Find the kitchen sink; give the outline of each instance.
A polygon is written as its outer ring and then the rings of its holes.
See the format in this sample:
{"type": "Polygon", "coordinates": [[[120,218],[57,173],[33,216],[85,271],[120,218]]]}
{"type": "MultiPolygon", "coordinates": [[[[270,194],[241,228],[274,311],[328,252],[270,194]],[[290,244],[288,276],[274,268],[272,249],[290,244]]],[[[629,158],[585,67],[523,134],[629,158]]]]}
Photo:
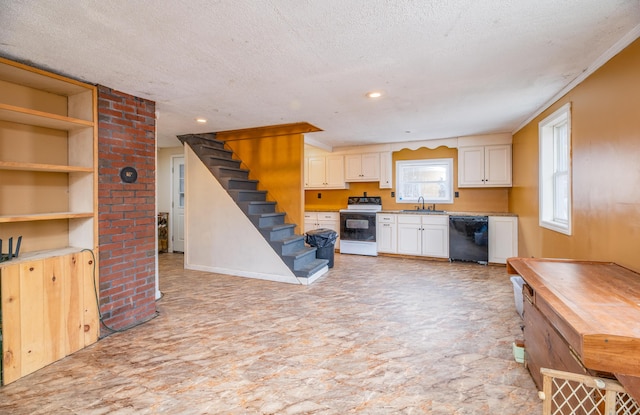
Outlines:
{"type": "Polygon", "coordinates": [[[419,213],[445,213],[447,212],[443,210],[439,210],[419,209],[411,209],[409,210],[402,210],[402,212],[419,213]]]}

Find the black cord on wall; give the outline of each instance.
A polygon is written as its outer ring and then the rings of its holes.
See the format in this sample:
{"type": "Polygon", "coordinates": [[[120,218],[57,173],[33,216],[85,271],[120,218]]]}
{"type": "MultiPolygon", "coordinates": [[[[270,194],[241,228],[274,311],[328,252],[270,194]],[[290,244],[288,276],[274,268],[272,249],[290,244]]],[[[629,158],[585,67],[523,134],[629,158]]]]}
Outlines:
{"type": "Polygon", "coordinates": [[[159,315],[158,311],[155,312],[154,315],[147,319],[138,322],[132,325],[118,329],[111,327],[105,323],[104,318],[101,312],[99,299],[98,288],[96,281],[96,259],[93,250],[89,249],[82,249],[81,252],[89,252],[93,258],[92,263],[93,267],[92,276],[94,286],[94,290],[95,300],[99,316],[99,320],[102,325],[111,332],[98,338],[103,338],[115,333],[123,332],[147,322],[153,319],[159,315]]]}

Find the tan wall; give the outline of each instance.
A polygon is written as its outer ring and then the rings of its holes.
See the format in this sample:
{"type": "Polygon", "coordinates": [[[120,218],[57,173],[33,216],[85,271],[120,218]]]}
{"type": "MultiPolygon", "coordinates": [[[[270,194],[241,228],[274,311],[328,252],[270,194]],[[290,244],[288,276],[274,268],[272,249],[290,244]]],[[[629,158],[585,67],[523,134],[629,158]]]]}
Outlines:
{"type": "MultiPolygon", "coordinates": [[[[417,150],[405,149],[392,154],[393,166],[397,160],[433,159],[438,158],[454,158],[454,191],[459,191],[459,198],[454,198],[454,204],[437,204],[435,208],[449,211],[508,212],[508,188],[497,188],[479,189],[469,188],[457,189],[457,148],[440,147],[435,149],[421,148],[417,150]]],[[[383,209],[388,210],[413,209],[416,204],[396,203],[395,198],[391,196],[391,192],[395,190],[395,183],[392,189],[379,189],[379,182],[373,183],[351,183],[348,190],[305,190],[305,210],[337,210],[345,208],[348,196],[355,196],[362,195],[364,191],[370,196],[382,196],[383,209]],[[321,193],[322,197],[318,200],[317,193],[321,193]]]]}
{"type": "Polygon", "coordinates": [[[519,256],[550,257],[613,261],[640,272],[640,256],[637,251],[640,237],[640,40],[637,40],[517,133],[513,137],[513,186],[509,200],[510,211],[519,215],[519,256]],[[538,123],[568,101],[572,104],[573,234],[568,236],[538,227],[538,123]]]}
{"type": "Polygon", "coordinates": [[[231,137],[225,137],[226,142],[243,162],[245,167],[250,170],[250,179],[259,179],[259,190],[268,190],[267,200],[277,201],[277,211],[286,213],[285,222],[297,224],[296,233],[302,234],[303,214],[303,154],[304,138],[302,134],[291,134],[278,136],[250,138],[235,140],[231,137]]]}

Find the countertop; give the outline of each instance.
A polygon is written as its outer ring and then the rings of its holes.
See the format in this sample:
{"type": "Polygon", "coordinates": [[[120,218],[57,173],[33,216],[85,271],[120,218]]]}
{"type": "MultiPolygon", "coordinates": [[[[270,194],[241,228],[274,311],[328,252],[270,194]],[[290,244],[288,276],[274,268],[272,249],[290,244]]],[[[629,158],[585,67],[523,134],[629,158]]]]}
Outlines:
{"type": "Polygon", "coordinates": [[[506,212],[474,212],[452,211],[436,211],[434,212],[426,210],[383,210],[378,213],[395,214],[411,214],[434,215],[463,216],[502,216],[517,217],[517,214],[510,213],[506,212]]]}
{"type": "MultiPolygon", "coordinates": [[[[517,217],[517,214],[505,212],[475,212],[453,211],[438,211],[434,212],[426,210],[384,210],[376,213],[397,214],[407,214],[438,215],[461,216],[494,216],[517,217]]],[[[305,212],[338,212],[344,208],[310,208],[305,210],[305,212]]]]}

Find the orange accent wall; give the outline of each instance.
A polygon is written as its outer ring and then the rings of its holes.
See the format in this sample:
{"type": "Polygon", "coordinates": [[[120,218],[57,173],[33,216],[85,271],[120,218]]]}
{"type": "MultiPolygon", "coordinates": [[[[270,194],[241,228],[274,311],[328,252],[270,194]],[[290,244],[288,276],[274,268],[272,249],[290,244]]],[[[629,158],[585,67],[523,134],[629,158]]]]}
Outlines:
{"type": "Polygon", "coordinates": [[[513,136],[513,185],[509,199],[510,211],[519,215],[519,256],[525,256],[582,259],[612,261],[640,272],[640,258],[638,247],[640,240],[640,40],[636,40],[513,136]],[[572,102],[572,149],[573,235],[569,236],[541,228],[538,223],[538,123],[566,102],[572,102]]]}
{"type": "Polygon", "coordinates": [[[259,190],[268,190],[267,200],[277,201],[277,211],[286,213],[285,222],[297,224],[296,233],[301,234],[304,221],[303,210],[304,206],[303,193],[303,164],[304,138],[302,134],[286,135],[243,139],[226,141],[227,145],[243,160],[243,167],[250,169],[250,178],[259,180],[259,190]]]}
{"type": "MultiPolygon", "coordinates": [[[[392,159],[394,167],[397,160],[448,158],[454,158],[454,190],[459,192],[459,198],[454,198],[454,204],[437,204],[435,208],[450,211],[493,212],[508,212],[508,188],[489,188],[485,189],[469,188],[457,189],[457,148],[440,147],[435,149],[422,148],[415,150],[406,149],[392,153],[392,159]]],[[[337,210],[345,208],[348,196],[355,196],[362,195],[364,191],[370,196],[381,196],[383,209],[392,210],[413,209],[416,205],[412,203],[396,203],[395,198],[391,196],[391,192],[395,190],[395,185],[390,189],[379,189],[379,182],[369,182],[365,183],[350,183],[350,188],[345,190],[305,190],[305,209],[310,211],[315,210],[337,210]],[[318,200],[317,193],[321,193],[322,197],[318,200]]],[[[395,184],[395,166],[393,179],[395,184]]]]}

